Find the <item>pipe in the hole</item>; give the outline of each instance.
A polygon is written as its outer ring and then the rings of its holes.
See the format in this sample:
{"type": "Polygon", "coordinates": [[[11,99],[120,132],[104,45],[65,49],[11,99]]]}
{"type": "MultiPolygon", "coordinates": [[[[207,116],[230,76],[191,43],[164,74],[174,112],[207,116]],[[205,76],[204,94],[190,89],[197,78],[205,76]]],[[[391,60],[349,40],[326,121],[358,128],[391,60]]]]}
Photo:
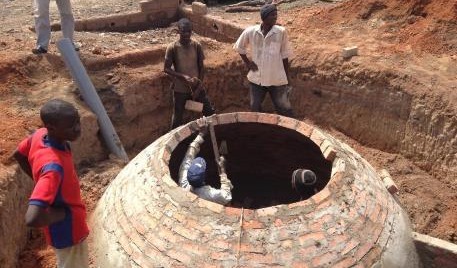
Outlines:
{"type": "Polygon", "coordinates": [[[66,65],[77,85],[86,103],[96,115],[100,126],[101,132],[110,151],[117,156],[126,162],[129,161],[128,157],[112,123],[85,69],[76,52],[73,43],[67,38],[63,38],[56,43],[66,65]]]}

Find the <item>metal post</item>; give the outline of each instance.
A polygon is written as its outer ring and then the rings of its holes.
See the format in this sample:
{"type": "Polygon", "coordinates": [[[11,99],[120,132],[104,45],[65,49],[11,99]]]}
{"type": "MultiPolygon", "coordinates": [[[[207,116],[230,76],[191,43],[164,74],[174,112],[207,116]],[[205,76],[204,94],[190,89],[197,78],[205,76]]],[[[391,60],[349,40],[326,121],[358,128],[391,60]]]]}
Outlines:
{"type": "Polygon", "coordinates": [[[64,38],[58,41],[57,45],[64,61],[79,89],[86,103],[96,115],[99,123],[102,135],[110,151],[117,156],[126,162],[129,161],[128,157],[109,117],[81,61],[73,46],[72,42],[67,38],[64,38]]]}

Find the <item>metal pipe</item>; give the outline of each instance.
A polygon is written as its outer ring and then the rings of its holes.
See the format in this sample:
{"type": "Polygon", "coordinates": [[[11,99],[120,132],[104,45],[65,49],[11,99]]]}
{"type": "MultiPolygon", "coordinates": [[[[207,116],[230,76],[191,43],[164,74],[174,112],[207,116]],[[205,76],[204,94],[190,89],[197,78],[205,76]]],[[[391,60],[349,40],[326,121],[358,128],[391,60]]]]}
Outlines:
{"type": "Polygon", "coordinates": [[[80,59],[74,48],[74,46],[68,38],[63,38],[56,43],[66,65],[69,70],[81,93],[85,102],[96,115],[99,123],[102,135],[110,151],[115,155],[123,160],[127,163],[129,160],[124,148],[100,99],[80,59]]]}

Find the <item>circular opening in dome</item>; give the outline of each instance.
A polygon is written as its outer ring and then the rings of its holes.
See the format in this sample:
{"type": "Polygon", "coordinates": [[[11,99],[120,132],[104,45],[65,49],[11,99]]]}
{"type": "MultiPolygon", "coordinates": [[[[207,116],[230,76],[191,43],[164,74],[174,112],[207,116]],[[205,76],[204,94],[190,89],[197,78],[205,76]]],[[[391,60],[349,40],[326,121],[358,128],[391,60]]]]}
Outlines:
{"type": "MultiPolygon", "coordinates": [[[[227,206],[255,209],[276,205],[294,203],[308,198],[325,187],[331,177],[331,162],[326,160],[319,148],[312,140],[296,131],[275,125],[256,123],[231,123],[233,124],[215,125],[215,132],[219,146],[224,139],[228,150],[226,168],[227,174],[234,187],[232,191],[232,202],[227,206]],[[291,186],[292,172],[297,169],[310,169],[318,176],[316,184],[307,188],[299,195],[291,186]]],[[[220,182],[211,142],[210,134],[208,133],[198,155],[206,160],[207,165],[206,184],[216,188],[220,188],[220,182]]],[[[178,184],[178,174],[180,165],[189,145],[197,135],[195,133],[178,144],[172,153],[169,164],[171,177],[178,184]]]]}

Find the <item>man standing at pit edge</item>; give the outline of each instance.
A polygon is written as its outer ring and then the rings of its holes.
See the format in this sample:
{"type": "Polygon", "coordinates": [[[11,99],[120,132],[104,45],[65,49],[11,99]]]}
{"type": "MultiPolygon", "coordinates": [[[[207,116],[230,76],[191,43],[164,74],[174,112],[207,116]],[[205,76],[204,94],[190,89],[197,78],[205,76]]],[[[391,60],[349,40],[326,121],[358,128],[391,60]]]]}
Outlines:
{"type": "Polygon", "coordinates": [[[293,117],[293,113],[289,97],[290,90],[289,83],[289,59],[292,55],[292,51],[288,39],[287,33],[284,27],[276,25],[277,17],[277,9],[275,5],[269,4],[262,7],[260,11],[262,22],[260,25],[251,26],[245,29],[234,45],[234,49],[237,50],[245,64],[249,70],[247,77],[250,82],[250,103],[251,111],[256,112],[261,112],[261,106],[266,94],[269,93],[278,114],[293,117]],[[247,57],[247,49],[250,48],[252,60],[247,57]]]}
{"type": "MultiPolygon", "coordinates": [[[[48,47],[50,40],[51,36],[51,32],[50,17],[49,10],[50,0],[34,0],[34,5],[35,29],[37,36],[36,47],[32,49],[32,53],[37,54],[43,54],[48,52],[48,47]]],[[[74,29],[75,23],[70,0],[55,0],[60,14],[61,22],[61,26],[63,37],[70,39],[73,43],[74,29]]],[[[75,46],[75,50],[79,52],[79,48],[75,46]]]]}

